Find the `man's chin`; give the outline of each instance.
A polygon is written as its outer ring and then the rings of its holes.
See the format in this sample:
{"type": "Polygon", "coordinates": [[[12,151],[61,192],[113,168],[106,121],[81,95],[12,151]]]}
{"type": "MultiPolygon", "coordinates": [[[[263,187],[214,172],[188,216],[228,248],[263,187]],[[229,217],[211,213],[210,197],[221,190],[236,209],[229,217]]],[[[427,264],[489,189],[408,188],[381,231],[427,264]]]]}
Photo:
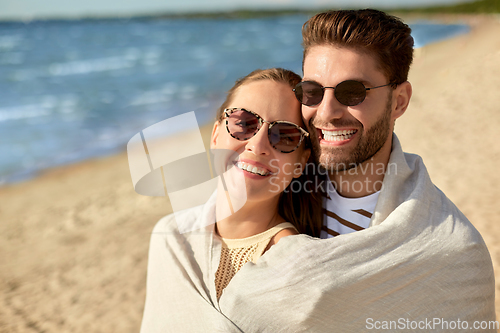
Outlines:
{"type": "Polygon", "coordinates": [[[326,154],[321,154],[318,160],[320,165],[325,169],[331,172],[336,172],[345,171],[350,169],[356,167],[357,163],[350,158],[342,158],[339,153],[341,152],[333,153],[330,152],[326,154]]]}
{"type": "Polygon", "coordinates": [[[348,162],[325,162],[325,163],[320,161],[320,164],[323,168],[329,172],[340,172],[347,171],[351,169],[356,167],[357,165],[356,163],[348,162]]]}

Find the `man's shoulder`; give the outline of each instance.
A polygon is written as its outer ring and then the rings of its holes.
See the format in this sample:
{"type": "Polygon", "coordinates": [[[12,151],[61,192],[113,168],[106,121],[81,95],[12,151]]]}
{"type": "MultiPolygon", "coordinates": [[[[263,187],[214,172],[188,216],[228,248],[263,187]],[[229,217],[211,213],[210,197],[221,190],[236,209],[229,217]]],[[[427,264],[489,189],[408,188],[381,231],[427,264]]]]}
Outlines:
{"type": "Polygon", "coordinates": [[[452,244],[456,246],[463,246],[469,244],[478,244],[485,245],[482,237],[479,232],[464,214],[436,185],[435,188],[439,194],[441,199],[436,208],[441,208],[439,216],[441,216],[442,226],[447,231],[446,235],[454,240],[452,244]]]}
{"type": "Polygon", "coordinates": [[[415,234],[425,234],[430,233],[434,239],[438,239],[449,249],[456,249],[476,245],[484,247],[484,242],[478,231],[459,209],[434,183],[431,179],[422,157],[417,154],[403,152],[399,140],[394,135],[391,155],[384,180],[384,184],[378,201],[376,210],[377,220],[374,225],[383,223],[387,220],[394,222],[393,228],[403,228],[411,231],[415,234]]]}

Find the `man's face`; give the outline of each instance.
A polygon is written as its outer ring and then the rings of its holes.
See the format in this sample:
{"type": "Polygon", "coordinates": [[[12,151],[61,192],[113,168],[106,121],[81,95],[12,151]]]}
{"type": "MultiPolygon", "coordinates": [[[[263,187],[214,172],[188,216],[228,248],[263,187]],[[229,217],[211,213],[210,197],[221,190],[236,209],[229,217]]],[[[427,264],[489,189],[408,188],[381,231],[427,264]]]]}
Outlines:
{"type": "MultiPolygon", "coordinates": [[[[323,98],[320,104],[313,106],[302,106],[302,113],[312,137],[313,150],[322,166],[331,171],[347,170],[372,158],[375,164],[379,160],[382,164],[387,156],[379,156],[378,152],[385,146],[384,151],[391,152],[387,148],[391,143],[394,118],[392,114],[392,89],[388,86],[367,91],[366,98],[361,104],[354,106],[346,106],[337,101],[334,95],[334,89],[325,89],[323,98]]],[[[327,45],[313,46],[309,51],[304,62],[304,81],[314,81],[325,87],[334,87],[346,80],[354,80],[362,82],[366,88],[381,86],[389,83],[372,56],[349,49],[327,45]]]]}

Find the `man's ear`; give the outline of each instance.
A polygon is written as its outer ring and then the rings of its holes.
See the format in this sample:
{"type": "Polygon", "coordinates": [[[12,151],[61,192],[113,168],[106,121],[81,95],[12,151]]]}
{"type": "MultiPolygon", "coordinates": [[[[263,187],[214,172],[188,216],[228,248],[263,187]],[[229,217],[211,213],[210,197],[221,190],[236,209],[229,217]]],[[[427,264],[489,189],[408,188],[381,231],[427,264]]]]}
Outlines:
{"type": "Polygon", "coordinates": [[[410,82],[406,81],[397,86],[397,87],[393,92],[393,101],[392,120],[396,120],[398,118],[403,115],[407,108],[412,95],[412,87],[410,82]]]}
{"type": "Polygon", "coordinates": [[[210,148],[213,149],[214,149],[217,143],[217,142],[219,131],[220,122],[219,121],[215,121],[212,132],[211,137],[210,144],[210,148]]]}

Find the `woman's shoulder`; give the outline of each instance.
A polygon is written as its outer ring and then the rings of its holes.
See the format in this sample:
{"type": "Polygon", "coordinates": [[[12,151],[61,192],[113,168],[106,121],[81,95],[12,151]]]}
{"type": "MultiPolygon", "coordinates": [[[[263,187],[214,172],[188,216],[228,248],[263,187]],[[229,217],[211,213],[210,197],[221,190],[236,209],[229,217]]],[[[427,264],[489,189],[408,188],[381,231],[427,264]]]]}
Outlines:
{"type": "Polygon", "coordinates": [[[294,235],[298,235],[299,233],[294,227],[292,228],[288,228],[280,230],[279,232],[275,234],[274,238],[276,243],[283,237],[288,236],[294,235]]]}
{"type": "Polygon", "coordinates": [[[299,233],[293,224],[292,224],[288,222],[283,222],[285,223],[281,223],[273,228],[274,229],[278,230],[270,240],[267,247],[265,251],[266,251],[272,246],[278,243],[280,239],[285,237],[294,235],[298,235],[299,233]]]}

